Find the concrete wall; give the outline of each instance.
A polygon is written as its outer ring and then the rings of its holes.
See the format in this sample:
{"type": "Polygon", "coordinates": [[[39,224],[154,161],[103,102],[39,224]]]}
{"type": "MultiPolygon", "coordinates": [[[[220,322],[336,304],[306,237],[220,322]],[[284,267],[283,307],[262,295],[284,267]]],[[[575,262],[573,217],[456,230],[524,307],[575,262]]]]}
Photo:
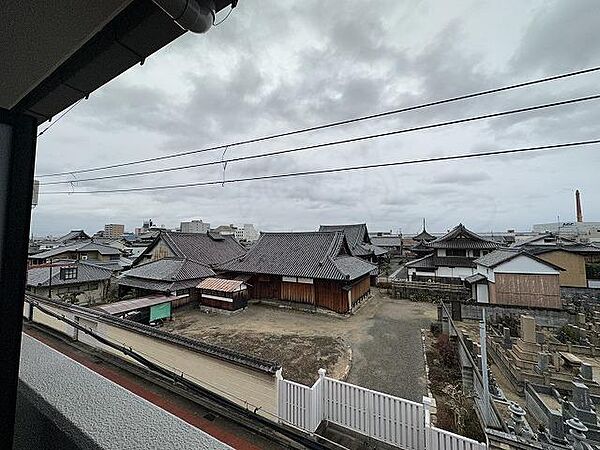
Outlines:
{"type": "Polygon", "coordinates": [[[444,266],[436,268],[436,276],[440,277],[455,278],[459,278],[463,279],[475,273],[475,268],[455,267],[442,267],[444,266]]]}
{"type": "MultiPolygon", "coordinates": [[[[44,308],[78,322],[113,342],[129,347],[154,362],[177,373],[183,373],[186,378],[246,408],[246,401],[252,408],[260,407],[261,413],[270,418],[267,413],[276,414],[276,381],[273,374],[230,362],[219,358],[136,330],[106,322],[101,317],[79,311],[47,304],[41,304],[44,308]]],[[[81,331],[76,333],[73,327],[34,308],[33,322],[41,324],[88,345],[118,356],[131,362],[138,363],[117,350],[100,343],[91,336],[81,331]]],[[[24,310],[24,318],[28,312],[24,310]]]]}
{"type": "Polygon", "coordinates": [[[223,450],[231,448],[181,419],[131,392],[29,336],[24,334],[22,341],[21,362],[20,366],[15,441],[14,449],[59,449],[63,450],[88,449],[125,449],[138,450],[156,448],[174,449],[185,448],[216,450],[223,450]]]}
{"type": "MultiPolygon", "coordinates": [[[[488,318],[493,319],[504,317],[512,317],[518,320],[521,315],[530,315],[534,316],[538,325],[548,327],[560,327],[568,323],[572,319],[574,320],[568,312],[563,310],[551,310],[535,309],[523,307],[518,307],[496,306],[490,304],[485,305],[488,318]]],[[[461,316],[463,320],[481,320],[481,305],[461,303],[461,316]]]]}
{"type": "Polygon", "coordinates": [[[560,272],[559,277],[561,287],[587,287],[587,282],[585,266],[585,260],[584,256],[564,251],[553,251],[538,255],[539,258],[552,263],[566,270],[560,272]]]}

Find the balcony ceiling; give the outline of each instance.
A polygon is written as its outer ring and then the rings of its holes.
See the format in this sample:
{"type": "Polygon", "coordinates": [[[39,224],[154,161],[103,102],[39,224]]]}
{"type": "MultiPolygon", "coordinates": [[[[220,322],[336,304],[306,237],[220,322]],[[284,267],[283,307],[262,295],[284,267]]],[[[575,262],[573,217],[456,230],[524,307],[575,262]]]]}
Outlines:
{"type": "MultiPolygon", "coordinates": [[[[166,13],[150,0],[1,0],[0,5],[0,15],[2,22],[0,29],[0,60],[3,66],[0,75],[0,108],[33,115],[41,123],[92,92],[178,37],[185,32],[166,13]]],[[[218,0],[217,10],[225,8],[232,1],[218,0]]]]}

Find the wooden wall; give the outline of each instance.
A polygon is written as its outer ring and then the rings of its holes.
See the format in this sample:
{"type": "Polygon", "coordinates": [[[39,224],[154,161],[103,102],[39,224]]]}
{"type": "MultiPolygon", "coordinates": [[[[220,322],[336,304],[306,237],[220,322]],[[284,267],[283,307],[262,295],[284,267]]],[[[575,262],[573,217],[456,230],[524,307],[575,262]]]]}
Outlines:
{"type": "Polygon", "coordinates": [[[270,276],[266,275],[253,275],[249,281],[250,289],[250,298],[259,299],[279,299],[281,292],[281,277],[270,276]]]}
{"type": "Polygon", "coordinates": [[[579,254],[559,250],[545,253],[538,255],[539,258],[552,263],[566,270],[560,272],[559,277],[560,285],[566,287],[587,287],[587,281],[584,256],[579,254]]]}
{"type": "MultiPolygon", "coordinates": [[[[280,277],[260,275],[254,275],[248,282],[251,286],[249,295],[253,299],[278,299],[283,301],[314,305],[316,307],[328,309],[340,313],[349,313],[349,291],[342,288],[346,282],[314,279],[313,284],[303,283],[282,282],[280,277]]],[[[366,275],[352,286],[350,293],[350,298],[353,305],[370,291],[370,277],[366,275]]]]}
{"type": "Polygon", "coordinates": [[[521,274],[497,273],[495,276],[495,283],[490,283],[490,303],[507,305],[537,307],[555,309],[562,309],[562,304],[560,294],[559,275],[535,275],[521,274]]]}
{"type": "Polygon", "coordinates": [[[356,283],[352,286],[351,295],[351,300],[353,306],[365,295],[370,291],[370,277],[366,276],[361,280],[356,283]]]}
{"type": "Polygon", "coordinates": [[[315,304],[315,291],[314,284],[303,283],[281,282],[281,300],[310,304],[315,304]]]}
{"type": "Polygon", "coordinates": [[[339,282],[324,280],[315,280],[315,303],[317,307],[325,308],[340,313],[344,313],[348,312],[348,305],[347,292],[343,290],[339,282]]]}

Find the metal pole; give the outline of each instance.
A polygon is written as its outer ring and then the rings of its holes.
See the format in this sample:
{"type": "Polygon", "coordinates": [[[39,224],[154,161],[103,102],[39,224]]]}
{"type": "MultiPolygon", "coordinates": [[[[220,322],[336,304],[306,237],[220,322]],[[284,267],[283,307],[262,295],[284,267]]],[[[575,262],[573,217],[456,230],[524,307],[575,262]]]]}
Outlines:
{"type": "Polygon", "coordinates": [[[480,322],[480,339],[482,372],[483,394],[483,409],[485,425],[486,427],[489,423],[490,419],[490,399],[489,388],[488,371],[487,356],[486,323],[486,308],[482,306],[482,319],[480,322]]]}
{"type": "Polygon", "coordinates": [[[24,300],[27,270],[27,261],[35,160],[37,124],[34,118],[0,108],[0,306],[3,310],[0,319],[0,387],[0,448],[12,448],[14,427],[24,300]]]}
{"type": "Polygon", "coordinates": [[[50,259],[49,276],[49,287],[48,298],[52,298],[52,267],[53,269],[52,263],[52,259],[50,259]]]}

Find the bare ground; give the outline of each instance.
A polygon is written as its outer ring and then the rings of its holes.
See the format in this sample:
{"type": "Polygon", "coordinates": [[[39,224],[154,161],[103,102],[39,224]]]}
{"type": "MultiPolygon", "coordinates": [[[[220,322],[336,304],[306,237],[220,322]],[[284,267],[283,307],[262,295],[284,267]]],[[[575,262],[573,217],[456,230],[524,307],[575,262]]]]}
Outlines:
{"type": "Polygon", "coordinates": [[[431,304],[392,299],[374,288],[374,295],[353,315],[347,318],[292,310],[253,303],[246,310],[233,315],[211,314],[192,308],[175,311],[173,321],[165,324],[165,330],[277,362],[282,365],[285,378],[309,385],[317,379],[318,368],[325,368],[329,376],[340,379],[347,377],[348,381],[370,388],[418,401],[426,391],[420,328],[427,328],[436,315],[436,307],[431,304]]]}

